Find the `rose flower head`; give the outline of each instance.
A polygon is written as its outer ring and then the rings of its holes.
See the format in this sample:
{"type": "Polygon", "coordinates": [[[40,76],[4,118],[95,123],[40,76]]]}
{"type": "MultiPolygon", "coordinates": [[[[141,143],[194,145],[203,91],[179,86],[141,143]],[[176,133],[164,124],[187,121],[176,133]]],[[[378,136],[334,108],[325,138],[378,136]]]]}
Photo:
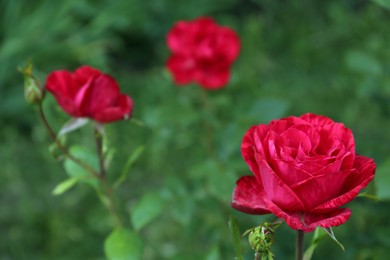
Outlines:
{"type": "Polygon", "coordinates": [[[130,117],[133,109],[133,101],[129,96],[120,93],[120,89],[115,80],[110,76],[88,66],[82,66],[72,73],[65,70],[54,71],[48,75],[45,88],[52,93],[63,110],[70,115],[77,118],[90,118],[101,123],[108,123],[130,117]]]}
{"type": "Polygon", "coordinates": [[[213,19],[208,17],[201,17],[191,21],[180,21],[176,23],[167,35],[167,44],[172,53],[167,62],[167,67],[173,76],[175,82],[179,85],[183,85],[194,82],[207,89],[218,89],[223,87],[228,83],[230,75],[230,69],[239,54],[240,44],[238,35],[231,28],[220,26],[215,23],[213,19]]]}
{"type": "Polygon", "coordinates": [[[376,167],[374,161],[370,158],[355,154],[355,144],[352,132],[341,123],[337,123],[326,117],[313,114],[305,114],[299,117],[289,117],[272,121],[268,125],[262,124],[251,127],[246,133],[243,139],[241,148],[243,157],[254,175],[241,177],[237,182],[233,193],[232,207],[240,211],[251,214],[272,214],[284,219],[291,228],[308,232],[313,231],[317,226],[325,228],[340,225],[346,222],[351,214],[351,209],[340,207],[353,200],[364,187],[373,179],[376,167]]]}

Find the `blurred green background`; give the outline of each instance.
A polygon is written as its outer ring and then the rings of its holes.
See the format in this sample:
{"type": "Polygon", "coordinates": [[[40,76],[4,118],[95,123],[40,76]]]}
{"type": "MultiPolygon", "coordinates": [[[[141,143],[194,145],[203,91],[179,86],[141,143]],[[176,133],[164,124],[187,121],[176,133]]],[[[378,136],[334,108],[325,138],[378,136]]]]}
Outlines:
{"type": "MultiPolygon", "coordinates": [[[[23,97],[23,78],[15,69],[31,57],[35,65],[36,72],[43,82],[47,74],[56,69],[73,70],[83,64],[88,64],[113,75],[121,85],[122,91],[133,97],[135,104],[134,117],[142,121],[143,126],[128,121],[107,125],[107,133],[115,152],[108,178],[116,179],[130,153],[143,144],[146,150],[131,168],[129,178],[116,195],[122,210],[121,214],[127,225],[131,225],[130,213],[143,201],[150,201],[153,220],[139,231],[145,245],[144,259],[234,259],[234,252],[227,224],[230,214],[237,218],[242,232],[271,216],[248,216],[230,208],[230,198],[236,179],[250,173],[240,154],[241,138],[250,126],[285,116],[312,112],[328,116],[352,129],[356,140],[358,153],[374,158],[379,168],[375,184],[369,184],[368,193],[378,192],[381,202],[358,198],[348,206],[354,210],[351,219],[344,225],[333,230],[346,249],[345,253],[328,238],[317,248],[313,259],[386,259],[390,253],[390,207],[389,200],[390,140],[390,14],[388,1],[346,0],[312,0],[290,1],[264,0],[208,0],[186,1],[173,0],[127,1],[90,0],[46,1],[0,0],[0,259],[104,259],[103,242],[111,230],[111,220],[91,188],[80,184],[61,196],[53,196],[51,192],[58,182],[67,179],[62,164],[51,157],[48,148],[50,141],[33,108],[26,104],[23,97]],[[165,44],[165,34],[177,20],[189,20],[203,15],[213,16],[219,24],[233,27],[240,35],[242,47],[238,61],[234,64],[231,82],[225,89],[205,93],[197,86],[176,87],[163,65],[169,54],[165,44]]],[[[295,233],[284,224],[277,232],[273,249],[277,259],[293,259],[295,233]]],[[[49,95],[44,106],[56,131],[68,120],[68,116],[61,112],[49,95]]],[[[70,134],[70,142],[79,142],[92,148],[91,127],[70,134]]],[[[243,244],[247,259],[253,259],[252,251],[243,238],[243,244]]]]}

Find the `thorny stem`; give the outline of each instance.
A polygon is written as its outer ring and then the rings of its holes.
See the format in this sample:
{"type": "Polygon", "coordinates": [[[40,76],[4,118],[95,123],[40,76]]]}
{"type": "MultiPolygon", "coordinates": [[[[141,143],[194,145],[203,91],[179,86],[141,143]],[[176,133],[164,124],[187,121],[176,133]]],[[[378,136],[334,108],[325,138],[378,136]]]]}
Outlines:
{"type": "Polygon", "coordinates": [[[303,260],[304,242],[304,231],[300,230],[297,231],[296,248],[296,260],[303,260]]]}
{"type": "Polygon", "coordinates": [[[91,175],[99,180],[103,187],[104,192],[108,200],[107,204],[103,203],[106,205],[109,212],[112,216],[115,222],[118,227],[122,227],[122,224],[116,209],[114,205],[112,190],[105,177],[104,159],[102,152],[102,141],[101,136],[99,137],[96,136],[97,149],[100,167],[100,173],[96,172],[91,166],[87,164],[70,154],[67,149],[60,141],[48,122],[45,115],[41,103],[38,107],[39,115],[53,142],[57,143],[56,144],[65,156],[67,158],[71,160],[91,174],[91,175]]]}

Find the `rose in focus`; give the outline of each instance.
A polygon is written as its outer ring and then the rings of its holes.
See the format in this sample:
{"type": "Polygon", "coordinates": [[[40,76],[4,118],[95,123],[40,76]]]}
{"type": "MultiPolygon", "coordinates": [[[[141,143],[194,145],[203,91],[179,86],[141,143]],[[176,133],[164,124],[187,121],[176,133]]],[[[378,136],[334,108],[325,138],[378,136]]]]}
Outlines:
{"type": "Polygon", "coordinates": [[[227,27],[222,27],[215,23],[213,19],[206,17],[202,17],[191,21],[178,21],[169,32],[167,36],[167,44],[172,53],[171,57],[167,60],[167,67],[172,74],[176,83],[180,85],[196,82],[206,89],[217,89],[223,87],[228,83],[230,75],[230,69],[233,63],[239,54],[240,44],[237,34],[231,29],[227,27]]]}
{"type": "Polygon", "coordinates": [[[272,214],[284,219],[291,228],[308,232],[313,231],[317,226],[326,227],[337,226],[346,222],[352,213],[350,209],[340,207],[355,198],[361,190],[373,179],[376,167],[374,161],[370,158],[355,154],[355,144],[352,132],[341,123],[337,123],[326,117],[313,114],[306,114],[299,117],[288,117],[283,119],[271,121],[269,125],[261,124],[250,128],[244,136],[241,149],[244,160],[248,165],[254,176],[244,176],[238,180],[233,193],[232,207],[240,211],[251,214],[272,214]]]}
{"type": "Polygon", "coordinates": [[[74,117],[90,118],[101,123],[107,123],[127,118],[131,116],[133,105],[132,99],[128,96],[120,93],[120,89],[115,80],[110,76],[88,66],[82,66],[72,73],[65,70],[54,71],[48,75],[45,88],[54,95],[58,103],[64,111],[74,117]]]}

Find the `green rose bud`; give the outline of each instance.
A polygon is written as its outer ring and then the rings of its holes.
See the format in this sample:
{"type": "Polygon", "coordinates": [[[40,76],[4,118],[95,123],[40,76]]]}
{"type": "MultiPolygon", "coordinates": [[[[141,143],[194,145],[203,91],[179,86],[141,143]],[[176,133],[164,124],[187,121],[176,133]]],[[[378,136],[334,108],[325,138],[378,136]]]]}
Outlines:
{"type": "Polygon", "coordinates": [[[34,104],[39,104],[43,101],[44,97],[44,93],[42,89],[39,86],[37,80],[32,77],[25,76],[25,84],[24,93],[26,101],[30,104],[36,105],[34,104]]]}
{"type": "Polygon", "coordinates": [[[265,253],[269,251],[270,251],[272,244],[272,240],[273,234],[271,230],[267,227],[262,225],[257,227],[256,227],[251,230],[248,237],[249,243],[253,250],[260,253],[265,253]]]}
{"type": "Polygon", "coordinates": [[[34,76],[32,72],[32,63],[28,62],[26,66],[19,68],[19,70],[24,76],[24,93],[26,101],[30,104],[39,104],[43,101],[45,94],[37,79],[34,76]]]}

